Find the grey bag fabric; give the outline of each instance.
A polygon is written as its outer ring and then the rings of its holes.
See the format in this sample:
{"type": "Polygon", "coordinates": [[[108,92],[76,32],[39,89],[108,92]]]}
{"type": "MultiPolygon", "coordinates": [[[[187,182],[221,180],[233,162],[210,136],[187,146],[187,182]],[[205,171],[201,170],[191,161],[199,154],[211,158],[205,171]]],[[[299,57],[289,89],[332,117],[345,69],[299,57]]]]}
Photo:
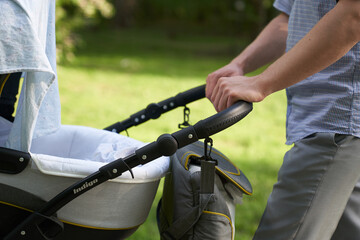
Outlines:
{"type": "Polygon", "coordinates": [[[204,143],[198,142],[178,150],[171,158],[170,172],[165,179],[162,199],[159,204],[157,213],[158,223],[161,239],[165,240],[172,239],[179,239],[183,240],[188,239],[215,239],[234,239],[235,231],[235,208],[236,204],[241,203],[243,193],[250,195],[252,194],[251,184],[243,173],[222,154],[215,149],[212,149],[211,157],[217,161],[217,165],[212,167],[212,162],[199,161],[199,157],[203,156],[204,152],[204,143]],[[204,166],[201,169],[199,162],[204,166]]]}

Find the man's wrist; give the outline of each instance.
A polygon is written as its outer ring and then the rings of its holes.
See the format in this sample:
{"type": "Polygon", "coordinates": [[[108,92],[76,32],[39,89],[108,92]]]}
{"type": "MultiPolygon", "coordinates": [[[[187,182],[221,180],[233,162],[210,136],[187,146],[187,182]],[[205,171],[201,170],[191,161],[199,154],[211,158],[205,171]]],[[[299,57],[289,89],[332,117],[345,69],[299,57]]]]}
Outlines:
{"type": "Polygon", "coordinates": [[[247,73],[246,70],[246,65],[245,61],[241,61],[237,59],[235,59],[229,63],[231,64],[239,70],[237,71],[243,74],[243,75],[247,73]]]}
{"type": "Polygon", "coordinates": [[[271,80],[269,78],[266,74],[260,74],[254,77],[254,84],[256,89],[259,94],[260,98],[263,99],[265,98],[274,92],[276,91],[273,88],[273,84],[271,84],[271,80]]]}

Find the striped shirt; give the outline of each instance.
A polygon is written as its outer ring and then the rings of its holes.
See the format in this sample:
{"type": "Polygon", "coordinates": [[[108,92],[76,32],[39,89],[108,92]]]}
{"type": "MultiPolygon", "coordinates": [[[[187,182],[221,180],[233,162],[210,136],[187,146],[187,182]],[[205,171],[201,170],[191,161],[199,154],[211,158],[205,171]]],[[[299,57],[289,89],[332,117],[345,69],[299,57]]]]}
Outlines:
{"type": "MultiPolygon", "coordinates": [[[[316,74],[286,89],[288,104],[287,111],[286,130],[287,144],[293,143],[307,136],[317,132],[328,132],[353,135],[360,138],[360,82],[359,55],[360,45],[358,43],[342,58],[327,68],[316,74]]],[[[286,51],[290,49],[311,30],[316,23],[328,12],[335,7],[337,0],[276,0],[274,4],[275,8],[289,15],[288,35],[286,51]]]]}

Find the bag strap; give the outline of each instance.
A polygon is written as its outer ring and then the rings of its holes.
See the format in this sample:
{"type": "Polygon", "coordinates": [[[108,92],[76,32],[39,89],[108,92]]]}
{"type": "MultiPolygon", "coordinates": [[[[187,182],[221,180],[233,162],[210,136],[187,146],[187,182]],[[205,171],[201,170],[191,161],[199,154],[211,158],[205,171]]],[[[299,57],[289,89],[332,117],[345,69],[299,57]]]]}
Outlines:
{"type": "Polygon", "coordinates": [[[215,171],[216,161],[203,159],[201,162],[201,173],[199,201],[199,205],[194,207],[182,217],[177,220],[165,231],[161,234],[163,239],[168,240],[175,239],[179,239],[195,225],[199,219],[201,215],[207,206],[214,196],[215,175],[215,171]]]}
{"type": "Polygon", "coordinates": [[[199,199],[200,197],[200,202],[198,206],[193,207],[190,211],[183,215],[183,217],[177,220],[166,230],[162,233],[161,234],[162,239],[168,240],[179,239],[194,226],[200,217],[202,213],[213,197],[214,195],[213,193],[211,194],[200,194],[199,199]]]}

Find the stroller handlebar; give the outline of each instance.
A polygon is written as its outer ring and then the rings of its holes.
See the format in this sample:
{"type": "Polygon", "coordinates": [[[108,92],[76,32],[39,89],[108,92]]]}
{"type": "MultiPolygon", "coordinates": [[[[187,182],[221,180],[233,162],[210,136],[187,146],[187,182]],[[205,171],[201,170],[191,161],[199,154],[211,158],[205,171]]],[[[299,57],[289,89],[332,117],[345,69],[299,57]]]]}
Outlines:
{"type": "Polygon", "coordinates": [[[178,144],[178,149],[183,147],[200,139],[204,139],[221,131],[231,126],[239,121],[244,118],[247,114],[251,112],[252,108],[252,104],[244,101],[239,101],[234,104],[230,107],[220,112],[205,119],[198,121],[194,126],[190,126],[174,133],[172,135],[176,140],[178,144]]]}
{"type": "MultiPolygon", "coordinates": [[[[172,97],[158,103],[151,103],[144,109],[132,115],[128,118],[120,122],[115,123],[105,128],[105,130],[111,131],[119,133],[133,126],[136,126],[149,120],[159,118],[162,114],[181,106],[187,106],[185,105],[205,97],[205,89],[206,85],[202,85],[178,94],[174,97],[172,97]]],[[[252,104],[247,102],[239,101],[229,108],[213,116],[199,122],[194,126],[197,132],[201,136],[210,136],[232,125],[247,115],[252,109],[252,104]]]]}
{"type": "MultiPolygon", "coordinates": [[[[214,115],[199,121],[194,126],[190,126],[172,134],[172,135],[176,140],[178,144],[177,149],[194,142],[200,139],[204,139],[229,127],[244,118],[252,109],[252,104],[244,101],[238,101],[230,107],[214,115]]],[[[172,97],[158,103],[152,103],[147,106],[148,107],[132,115],[127,119],[121,122],[118,122],[104,129],[118,133],[129,128],[140,124],[150,119],[157,119],[162,114],[180,106],[184,106],[187,104],[205,97],[205,89],[206,85],[202,85],[178,94],[174,97],[172,97]]],[[[166,153],[164,154],[168,156],[172,154],[166,153]]]]}
{"type": "Polygon", "coordinates": [[[179,149],[190,144],[215,134],[231,126],[245,117],[252,109],[252,104],[244,101],[239,101],[230,107],[218,113],[203,120],[201,120],[193,126],[182,129],[172,134],[163,134],[155,141],[137,150],[136,154],[142,165],[161,156],[170,156],[176,152],[179,149]]]}
{"type": "Polygon", "coordinates": [[[190,89],[187,91],[180,93],[175,96],[176,104],[177,102],[178,106],[184,106],[187,104],[195,101],[205,97],[205,89],[206,85],[203,85],[190,89]]]}
{"type": "Polygon", "coordinates": [[[236,123],[242,119],[252,111],[252,104],[244,101],[238,101],[230,107],[216,114],[198,122],[193,126],[199,138],[200,139],[208,137],[225,129],[231,126],[236,123]]]}
{"type": "Polygon", "coordinates": [[[133,126],[136,126],[147,121],[151,119],[155,119],[159,118],[162,114],[181,106],[185,106],[187,104],[203,98],[205,97],[205,85],[202,85],[191,89],[184,92],[179,93],[175,96],[162,101],[157,103],[152,103],[148,105],[145,109],[139,111],[132,115],[128,118],[120,122],[115,123],[103,129],[106,130],[119,133],[133,126]]]}
{"type": "MultiPolygon", "coordinates": [[[[135,151],[136,158],[138,159],[140,164],[145,164],[161,156],[171,156],[179,149],[197,141],[211,136],[233,125],[245,117],[252,109],[252,104],[244,101],[238,101],[230,107],[216,114],[198,122],[194,126],[190,126],[180,130],[172,134],[163,134],[155,141],[144,146],[135,151]]],[[[111,175],[110,171],[111,167],[106,171],[111,175]]]]}

